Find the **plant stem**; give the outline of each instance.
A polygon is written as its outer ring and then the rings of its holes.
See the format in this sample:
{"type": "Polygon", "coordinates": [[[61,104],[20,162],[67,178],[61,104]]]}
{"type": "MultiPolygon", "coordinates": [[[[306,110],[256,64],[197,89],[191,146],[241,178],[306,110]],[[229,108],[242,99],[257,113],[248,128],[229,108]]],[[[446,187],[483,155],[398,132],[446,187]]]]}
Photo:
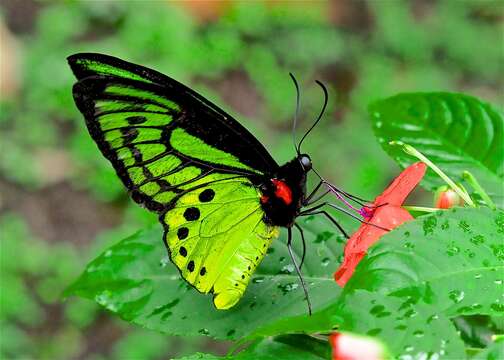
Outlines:
{"type": "Polygon", "coordinates": [[[496,206],[495,204],[491,199],[486,192],[482,187],[474,176],[468,171],[464,171],[462,174],[463,177],[472,187],[480,196],[483,200],[492,210],[496,210],[496,206]]]}
{"type": "Polygon", "coordinates": [[[483,351],[483,348],[470,347],[466,347],[465,350],[466,354],[472,357],[483,351]]]}
{"type": "Polygon", "coordinates": [[[497,342],[499,342],[504,341],[504,334],[495,334],[493,335],[492,336],[492,341],[497,342]]]}
{"type": "Polygon", "coordinates": [[[423,162],[428,166],[446,182],[465,202],[465,203],[471,207],[477,207],[473,201],[467,193],[458,186],[438,167],[433,163],[426,157],[412,146],[404,143],[400,141],[392,141],[388,144],[393,145],[401,146],[404,152],[417,158],[423,162]]]}
{"type": "Polygon", "coordinates": [[[401,207],[409,211],[425,212],[429,213],[441,210],[442,209],[428,207],[416,206],[410,206],[404,205],[401,207]]]}
{"type": "Polygon", "coordinates": [[[462,184],[458,183],[457,185],[469,198],[470,196],[468,192],[462,184]]]}

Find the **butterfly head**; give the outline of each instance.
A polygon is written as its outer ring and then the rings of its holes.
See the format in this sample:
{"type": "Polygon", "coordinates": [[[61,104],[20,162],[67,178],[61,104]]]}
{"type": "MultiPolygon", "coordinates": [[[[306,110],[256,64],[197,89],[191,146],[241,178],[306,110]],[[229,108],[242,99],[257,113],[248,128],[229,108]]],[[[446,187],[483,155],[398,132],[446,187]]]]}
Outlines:
{"type": "Polygon", "coordinates": [[[312,168],[312,162],[310,157],[306,154],[299,154],[297,157],[298,160],[304,172],[307,172],[311,170],[312,168]]]}

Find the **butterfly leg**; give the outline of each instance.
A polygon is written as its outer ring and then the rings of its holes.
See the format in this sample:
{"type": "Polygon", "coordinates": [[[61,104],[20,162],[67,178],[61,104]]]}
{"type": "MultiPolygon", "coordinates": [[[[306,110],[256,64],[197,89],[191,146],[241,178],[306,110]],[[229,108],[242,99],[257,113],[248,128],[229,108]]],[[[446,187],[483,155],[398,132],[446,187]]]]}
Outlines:
{"type": "Polygon", "coordinates": [[[328,218],[339,230],[348,240],[349,236],[343,228],[328,212],[323,210],[318,210],[320,211],[309,212],[311,213],[304,214],[301,216],[314,215],[321,214],[328,218]]]}
{"type": "Polygon", "coordinates": [[[312,313],[311,303],[309,297],[305,282],[302,275],[299,267],[295,259],[294,255],[292,251],[292,229],[293,228],[289,227],[287,228],[288,232],[288,238],[287,245],[289,254],[296,270],[298,276],[300,280],[305,296],[307,302],[309,315],[313,314],[312,313]]]}
{"type": "Polygon", "coordinates": [[[298,230],[300,234],[302,242],[303,249],[301,261],[299,267],[301,269],[303,265],[305,257],[306,251],[306,244],[303,230],[302,229],[297,223],[294,223],[294,225],[298,230]]]}
{"type": "Polygon", "coordinates": [[[328,194],[331,193],[331,190],[326,190],[325,192],[318,196],[314,199],[306,203],[304,206],[308,206],[312,205],[317,202],[323,198],[328,194]]]}
{"type": "Polygon", "coordinates": [[[335,192],[352,200],[356,202],[361,206],[365,206],[361,199],[357,197],[338,189],[331,184],[327,183],[325,180],[321,180],[318,184],[304,200],[303,202],[303,206],[310,206],[317,202],[326,196],[327,194],[335,192]],[[330,187],[324,191],[321,195],[315,196],[318,191],[323,184],[325,184],[330,187]]]}
{"type": "Polygon", "coordinates": [[[323,183],[323,181],[320,181],[318,184],[311,192],[303,201],[303,206],[309,205],[310,201],[315,195],[322,185],[323,183]]]}

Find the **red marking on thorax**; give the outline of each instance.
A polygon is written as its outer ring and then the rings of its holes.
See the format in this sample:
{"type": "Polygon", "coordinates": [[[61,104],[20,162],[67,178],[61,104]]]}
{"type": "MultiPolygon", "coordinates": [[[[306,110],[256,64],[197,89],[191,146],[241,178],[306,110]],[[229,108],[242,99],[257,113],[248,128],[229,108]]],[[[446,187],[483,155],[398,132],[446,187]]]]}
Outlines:
{"type": "Polygon", "coordinates": [[[274,193],[276,197],[282,199],[286,205],[290,205],[292,202],[292,192],[288,185],[284,182],[280,180],[276,179],[272,179],[272,181],[276,188],[274,193]]]}

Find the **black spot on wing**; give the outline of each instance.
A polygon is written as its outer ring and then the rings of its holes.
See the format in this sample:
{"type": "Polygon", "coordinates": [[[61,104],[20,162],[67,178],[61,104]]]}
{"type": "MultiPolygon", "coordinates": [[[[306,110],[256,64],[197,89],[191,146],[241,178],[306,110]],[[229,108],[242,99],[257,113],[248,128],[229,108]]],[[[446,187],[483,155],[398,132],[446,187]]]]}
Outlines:
{"type": "Polygon", "coordinates": [[[180,255],[184,257],[188,256],[187,255],[187,251],[185,247],[180,247],[179,252],[180,255]]]}
{"type": "Polygon", "coordinates": [[[205,189],[204,191],[199,194],[199,200],[202,202],[209,202],[214,198],[215,194],[214,190],[210,189],[205,189]]]}
{"type": "Polygon", "coordinates": [[[188,263],[187,268],[190,272],[193,272],[195,267],[194,261],[192,260],[188,263]]]}
{"type": "Polygon", "coordinates": [[[184,227],[182,227],[178,229],[177,233],[177,237],[178,237],[180,241],[188,237],[189,232],[188,228],[184,227]]]}
{"type": "Polygon", "coordinates": [[[183,215],[186,220],[189,221],[194,221],[200,218],[200,212],[198,208],[192,207],[190,207],[186,209],[183,215]]]}
{"type": "Polygon", "coordinates": [[[142,124],[147,121],[147,118],[144,116],[130,116],[126,118],[126,121],[131,125],[137,125],[142,124]]]}

